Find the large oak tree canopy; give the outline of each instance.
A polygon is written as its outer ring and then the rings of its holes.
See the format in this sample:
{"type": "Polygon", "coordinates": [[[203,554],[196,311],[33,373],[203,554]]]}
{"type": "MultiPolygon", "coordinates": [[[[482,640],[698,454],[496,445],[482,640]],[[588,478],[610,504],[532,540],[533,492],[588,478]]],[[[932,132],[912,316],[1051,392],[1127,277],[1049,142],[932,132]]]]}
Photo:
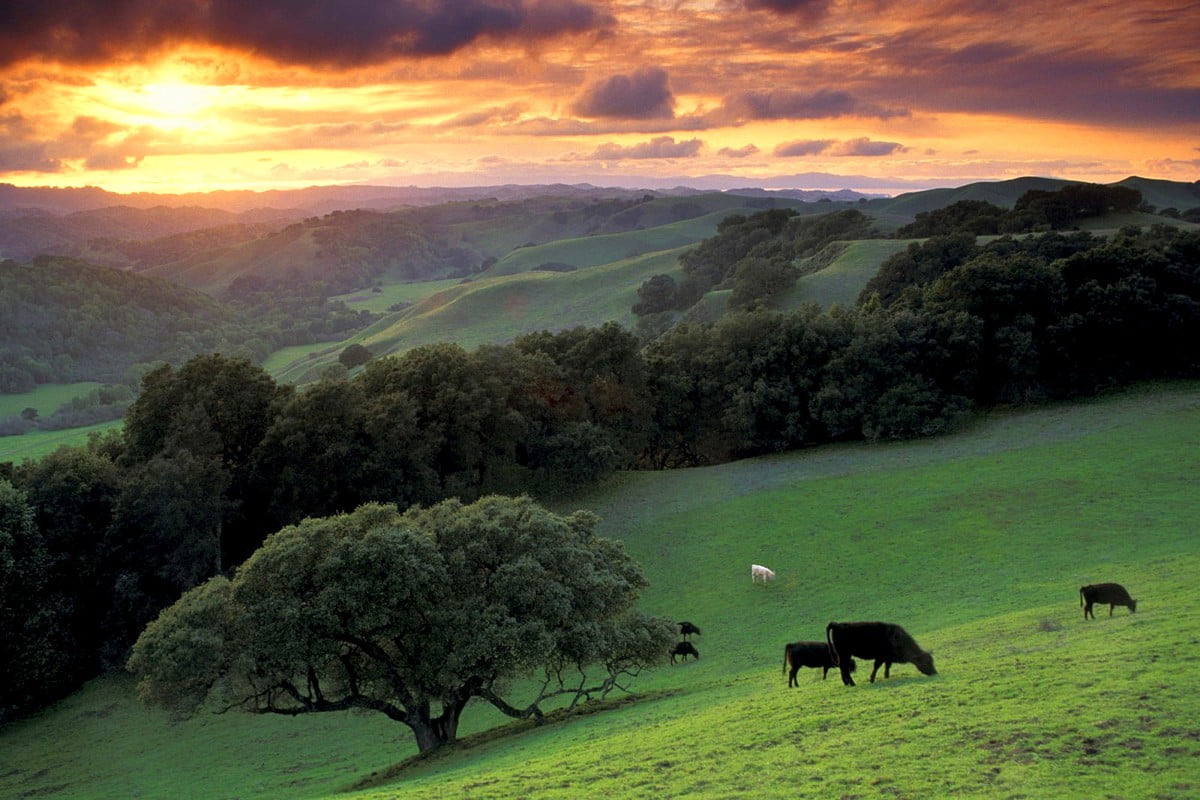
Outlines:
{"type": "Polygon", "coordinates": [[[411,727],[422,752],[454,740],[461,712],[472,697],[482,698],[513,717],[541,716],[544,700],[563,693],[574,698],[609,692],[623,676],[664,658],[674,631],[669,620],[641,615],[632,608],[645,579],[619,543],[593,535],[597,518],[586,511],[557,516],[528,499],[489,496],[467,506],[455,499],[400,514],[393,505],[367,504],[348,514],[308,520],[275,533],[231,578],[217,577],[187,593],[144,630],[127,665],[140,676],[139,693],[146,702],[191,714],[208,700],[261,713],[295,714],[360,708],[378,711],[411,727]],[[512,680],[541,670],[546,680],[534,701],[518,708],[502,697],[512,680]],[[586,670],[599,664],[604,678],[589,688],[586,670]]]}

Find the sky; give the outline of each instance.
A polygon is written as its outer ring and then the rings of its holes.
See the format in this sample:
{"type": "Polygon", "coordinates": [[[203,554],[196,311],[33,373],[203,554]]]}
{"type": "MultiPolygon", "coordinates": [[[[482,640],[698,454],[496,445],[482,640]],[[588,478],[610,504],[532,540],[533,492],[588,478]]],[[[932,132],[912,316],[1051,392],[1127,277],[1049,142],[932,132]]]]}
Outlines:
{"type": "Polygon", "coordinates": [[[1200,179],[1200,2],[1157,0],[1022,2],[1001,0],[206,0],[6,0],[0,4],[0,182],[24,186],[99,186],[116,192],[287,188],[331,184],[450,186],[587,182],[603,186],[636,186],[728,175],[727,183],[782,188],[850,188],[881,193],[1036,175],[1109,183],[1131,175],[1189,181],[1200,179]]]}

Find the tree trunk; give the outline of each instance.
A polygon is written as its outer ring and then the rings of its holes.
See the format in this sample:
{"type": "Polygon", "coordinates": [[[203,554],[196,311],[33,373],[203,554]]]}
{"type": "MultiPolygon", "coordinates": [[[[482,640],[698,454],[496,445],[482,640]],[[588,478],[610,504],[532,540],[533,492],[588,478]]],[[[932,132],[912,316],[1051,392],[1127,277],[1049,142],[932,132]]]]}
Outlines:
{"type": "Polygon", "coordinates": [[[457,741],[457,729],[467,699],[459,699],[445,705],[441,714],[436,717],[432,716],[427,705],[405,720],[416,738],[419,752],[425,753],[457,741]]]}
{"type": "Polygon", "coordinates": [[[415,737],[419,752],[423,754],[435,750],[445,744],[446,740],[440,736],[432,721],[417,722],[408,724],[415,737]]]}

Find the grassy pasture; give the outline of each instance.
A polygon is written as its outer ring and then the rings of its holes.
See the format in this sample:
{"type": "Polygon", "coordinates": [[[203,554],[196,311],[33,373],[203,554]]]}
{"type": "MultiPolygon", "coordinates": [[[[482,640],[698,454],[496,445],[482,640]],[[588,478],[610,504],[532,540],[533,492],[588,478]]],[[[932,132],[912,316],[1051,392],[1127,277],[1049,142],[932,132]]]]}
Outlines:
{"type": "MultiPolygon", "coordinates": [[[[86,442],[88,433],[95,431],[103,431],[121,424],[120,422],[108,422],[86,427],[54,431],[35,430],[22,435],[0,437],[0,462],[9,461],[17,462],[41,457],[64,445],[80,445],[86,442]]],[[[64,404],[101,386],[99,382],[79,382],[68,384],[43,384],[28,392],[17,394],[0,394],[0,419],[17,415],[26,408],[35,408],[41,416],[48,416],[64,404]]]]}
{"type": "Polygon", "coordinates": [[[633,258],[644,254],[697,244],[704,239],[715,235],[718,223],[733,214],[742,213],[747,215],[756,213],[756,209],[732,207],[690,219],[645,229],[559,240],[540,245],[516,249],[502,258],[484,274],[490,276],[507,275],[531,270],[544,263],[566,263],[581,269],[633,258]]]}
{"type": "Polygon", "coordinates": [[[363,310],[380,313],[385,312],[392,306],[398,303],[414,303],[461,283],[461,279],[455,278],[442,280],[397,283],[381,285],[379,293],[368,289],[331,297],[330,301],[341,301],[354,310],[363,310]]]}
{"type": "Polygon", "coordinates": [[[35,430],[19,436],[0,437],[0,463],[7,461],[18,463],[23,461],[41,458],[64,446],[76,447],[85,445],[90,434],[94,432],[100,433],[123,426],[123,420],[113,420],[93,425],[54,431],[35,430]]]}
{"type": "Polygon", "coordinates": [[[344,342],[296,351],[290,363],[283,361],[284,356],[272,356],[271,371],[279,381],[304,382],[335,361],[342,348],[351,342],[360,342],[377,355],[398,353],[425,344],[454,341],[469,350],[486,343],[505,343],[526,332],[577,326],[598,326],[611,319],[631,328],[636,322],[631,310],[642,282],[654,274],[676,272],[680,249],[647,254],[575,272],[561,273],[533,271],[454,284],[417,302],[411,307],[392,314],[344,342]]]}
{"type": "MultiPolygon", "coordinates": [[[[601,533],[621,538],[652,582],[642,601],[647,610],[698,623],[700,660],[653,670],[633,682],[639,698],[625,706],[539,727],[519,723],[383,777],[369,779],[415,751],[402,726],[369,716],[325,715],[291,720],[229,714],[176,722],[135,705],[127,678],[104,678],[44,713],[0,731],[0,797],[370,798],[760,797],[1158,798],[1200,795],[1200,603],[1195,476],[1200,468],[1200,383],[1146,386],[1085,403],[991,414],[951,437],[878,446],[840,446],[701,469],[622,474],[563,508],[592,507],[603,517],[601,533]],[[868,684],[869,665],[860,665],[855,688],[806,669],[789,691],[781,671],[783,642],[819,638],[830,619],[886,619],[902,623],[935,657],[940,675],[921,677],[911,665],[896,665],[889,680],[868,684]],[[1139,611],[1083,622],[1077,586],[1104,580],[1121,580],[1139,600],[1139,611]],[[770,587],[749,584],[750,562],[769,564],[779,576],[770,587]]],[[[497,714],[472,706],[463,723],[468,735],[504,722],[497,714]]]]}
{"type": "Polygon", "coordinates": [[[905,249],[912,240],[878,240],[849,241],[845,251],[826,267],[814,273],[802,277],[781,304],[781,310],[793,310],[806,303],[815,302],[826,308],[835,303],[850,306],[854,305],[863,287],[878,271],[881,264],[890,256],[905,249]]]}
{"type": "Polygon", "coordinates": [[[79,382],[67,384],[41,384],[31,391],[17,394],[0,394],[0,418],[18,415],[23,409],[31,407],[36,409],[40,416],[48,416],[64,404],[77,397],[85,395],[89,392],[102,386],[100,382],[79,382]]]}

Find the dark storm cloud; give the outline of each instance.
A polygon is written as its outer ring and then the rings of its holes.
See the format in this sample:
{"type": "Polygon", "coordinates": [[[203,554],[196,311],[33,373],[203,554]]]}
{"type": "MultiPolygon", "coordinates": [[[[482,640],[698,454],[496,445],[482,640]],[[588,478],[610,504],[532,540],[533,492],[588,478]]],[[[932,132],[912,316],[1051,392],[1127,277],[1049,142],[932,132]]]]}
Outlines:
{"type": "Polygon", "coordinates": [[[665,70],[654,67],[639,69],[630,75],[615,75],[587,86],[572,106],[572,111],[580,116],[596,118],[641,119],[673,118],[675,99],[668,85],[668,76],[665,70]]]}
{"type": "Polygon", "coordinates": [[[350,66],[377,63],[398,57],[449,54],[483,38],[534,42],[570,33],[582,33],[610,27],[613,19],[582,0],[282,0],[177,0],[168,3],[157,0],[9,0],[0,5],[0,66],[37,56],[72,63],[92,63],[136,57],[175,42],[201,42],[249,51],[282,63],[350,66]]]}
{"type": "Polygon", "coordinates": [[[910,116],[910,112],[904,109],[888,109],[862,102],[847,91],[822,89],[815,92],[803,92],[784,90],[760,91],[748,91],[726,96],[718,114],[730,120],[768,120],[833,118],[850,115],[885,119],[910,116]]]}

